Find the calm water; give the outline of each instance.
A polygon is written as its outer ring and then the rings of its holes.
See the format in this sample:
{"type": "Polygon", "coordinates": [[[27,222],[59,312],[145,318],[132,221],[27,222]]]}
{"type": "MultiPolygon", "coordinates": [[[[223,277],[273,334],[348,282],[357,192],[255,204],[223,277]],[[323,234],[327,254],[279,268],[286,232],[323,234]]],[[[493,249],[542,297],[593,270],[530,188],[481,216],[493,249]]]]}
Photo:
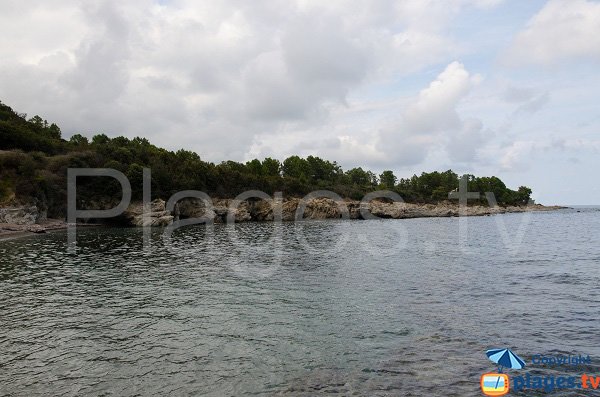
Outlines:
{"type": "MultiPolygon", "coordinates": [[[[258,395],[479,396],[479,375],[496,369],[483,353],[491,347],[510,347],[529,363],[533,354],[590,354],[593,364],[575,368],[532,367],[508,374],[600,375],[600,211],[594,208],[541,213],[469,218],[466,244],[458,237],[459,221],[455,218],[366,221],[329,221],[276,225],[268,223],[238,224],[235,232],[220,224],[211,232],[199,225],[175,231],[170,248],[156,229],[152,237],[153,252],[143,254],[141,232],[135,229],[87,229],[78,232],[79,254],[67,255],[65,232],[0,242],[0,396],[67,395],[152,395],[258,395]]],[[[557,391],[552,395],[594,395],[590,393],[557,391]]]]}

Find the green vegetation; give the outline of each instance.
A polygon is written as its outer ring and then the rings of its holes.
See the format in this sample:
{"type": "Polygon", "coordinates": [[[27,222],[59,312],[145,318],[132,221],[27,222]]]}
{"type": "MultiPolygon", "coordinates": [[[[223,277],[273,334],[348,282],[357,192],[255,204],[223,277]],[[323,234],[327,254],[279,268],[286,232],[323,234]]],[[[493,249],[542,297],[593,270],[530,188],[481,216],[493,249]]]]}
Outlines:
{"type": "MultiPolygon", "coordinates": [[[[103,167],[116,169],[124,173],[131,181],[134,199],[140,199],[142,192],[142,171],[145,166],[152,169],[152,197],[168,198],[177,191],[191,189],[200,190],[216,197],[233,197],[246,190],[257,189],[272,194],[278,190],[289,196],[301,196],[318,189],[329,189],[347,198],[360,199],[368,192],[380,189],[396,190],[407,202],[435,202],[447,199],[449,192],[458,187],[458,175],[452,171],[424,173],[407,178],[398,179],[392,171],[386,170],[379,177],[370,171],[356,168],[345,171],[336,163],[313,156],[304,157],[292,156],[281,162],[276,159],[253,160],[246,163],[227,161],[217,164],[204,161],[195,153],[187,150],[170,151],[154,146],[145,138],[110,137],[99,133],[90,140],[80,134],[73,135],[68,141],[61,138],[60,128],[37,116],[27,120],[26,115],[16,113],[9,107],[0,102],[0,203],[12,202],[34,202],[48,210],[49,216],[64,216],[66,204],[66,170],[71,167],[103,167]]],[[[531,194],[531,189],[521,186],[517,191],[511,190],[497,177],[477,177],[470,175],[469,180],[469,191],[493,192],[500,204],[526,204],[531,194]]],[[[95,178],[78,180],[78,199],[83,202],[120,200],[120,186],[112,178],[95,178]]]]}

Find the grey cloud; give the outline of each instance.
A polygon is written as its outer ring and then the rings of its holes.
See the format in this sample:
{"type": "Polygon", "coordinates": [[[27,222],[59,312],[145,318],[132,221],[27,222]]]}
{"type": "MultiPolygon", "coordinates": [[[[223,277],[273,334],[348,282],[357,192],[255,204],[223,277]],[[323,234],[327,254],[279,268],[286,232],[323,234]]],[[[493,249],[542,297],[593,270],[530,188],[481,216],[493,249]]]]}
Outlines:
{"type": "Polygon", "coordinates": [[[477,151],[491,138],[489,133],[484,132],[482,122],[477,119],[468,119],[463,122],[461,129],[451,136],[449,142],[446,147],[449,156],[452,161],[466,163],[473,162],[477,157],[477,151]]]}
{"type": "Polygon", "coordinates": [[[378,149],[387,155],[387,163],[397,167],[405,167],[418,164],[422,162],[433,147],[435,142],[432,136],[428,135],[413,135],[411,131],[403,130],[401,125],[385,129],[381,131],[378,145],[378,149]]]}
{"type": "Polygon", "coordinates": [[[262,54],[251,61],[245,71],[243,96],[249,116],[260,119],[289,120],[306,118],[319,113],[324,103],[331,102],[342,102],[350,89],[358,85],[365,76],[367,69],[367,62],[365,50],[360,48],[348,37],[343,32],[338,19],[315,15],[309,15],[298,18],[281,37],[281,50],[262,54]]]}
{"type": "Polygon", "coordinates": [[[447,66],[430,85],[422,90],[412,104],[408,106],[397,123],[381,132],[378,147],[395,164],[402,167],[416,164],[422,162],[431,151],[444,147],[450,158],[457,161],[468,162],[475,160],[477,151],[486,140],[481,121],[476,119],[463,120],[459,115],[456,109],[461,100],[468,94],[472,86],[479,80],[479,76],[471,76],[459,62],[453,62],[447,66]]]}
{"type": "Polygon", "coordinates": [[[366,51],[352,41],[352,36],[344,32],[340,22],[334,19],[323,20],[314,15],[298,19],[282,39],[283,53],[287,69],[292,77],[307,84],[323,84],[325,89],[332,90],[332,95],[337,96],[345,94],[344,84],[356,84],[365,76],[367,66],[366,51]],[[339,26],[332,29],[335,24],[339,26]]]}
{"type": "MultiPolygon", "coordinates": [[[[142,135],[161,145],[174,149],[182,147],[198,151],[207,160],[244,159],[258,135],[275,136],[282,131],[302,131],[305,146],[317,140],[327,143],[315,149],[321,153],[341,153],[345,150],[356,159],[361,159],[361,132],[352,130],[342,133],[352,138],[344,141],[339,133],[323,138],[322,130],[339,122],[330,111],[347,105],[349,94],[374,82],[400,76],[438,62],[448,55],[453,43],[444,31],[448,21],[466,1],[453,2],[451,14],[445,11],[446,5],[421,4],[401,5],[394,1],[360,2],[352,6],[331,2],[237,2],[200,3],[184,0],[159,4],[151,1],[134,0],[130,2],[59,2],[60,11],[47,21],[48,25],[28,28],[24,32],[60,31],[55,27],[68,26],[71,31],[58,34],[38,49],[39,38],[35,35],[21,41],[0,40],[0,56],[7,60],[0,65],[0,90],[3,100],[21,111],[38,113],[60,124],[67,137],[74,132],[90,135],[99,132],[129,136],[142,135]],[[427,23],[418,23],[429,11],[433,16],[427,23]],[[37,57],[33,62],[29,54],[33,51],[37,57]]],[[[372,146],[369,150],[369,159],[393,162],[397,152],[406,162],[413,163],[426,156],[431,141],[428,133],[445,134],[445,129],[459,129],[461,122],[454,105],[468,85],[459,77],[449,90],[454,96],[434,95],[438,102],[419,97],[413,109],[406,111],[400,129],[384,128],[390,142],[403,141],[393,154],[384,142],[379,153],[372,146]]],[[[45,1],[17,7],[13,15],[0,14],[0,25],[16,18],[26,21],[54,7],[45,1]]],[[[291,147],[299,135],[287,134],[287,147],[291,147]]],[[[280,147],[267,142],[263,145],[281,153],[280,147]]],[[[376,132],[384,122],[378,121],[370,130],[376,132]]]]}
{"type": "Polygon", "coordinates": [[[514,111],[512,116],[517,116],[534,113],[543,108],[550,100],[550,94],[547,92],[540,92],[540,90],[532,87],[520,87],[509,84],[501,95],[501,99],[509,103],[518,105],[514,111]]]}
{"type": "Polygon", "coordinates": [[[342,147],[341,143],[339,139],[334,137],[330,137],[320,140],[308,141],[304,141],[294,145],[292,151],[295,153],[312,153],[323,150],[334,150],[338,149],[342,147]]]}
{"type": "Polygon", "coordinates": [[[86,9],[87,22],[97,26],[98,33],[85,39],[74,53],[76,61],[75,69],[65,73],[62,78],[68,87],[85,100],[94,102],[112,102],[123,94],[129,79],[129,74],[126,63],[130,56],[129,41],[129,27],[126,20],[120,15],[120,11],[114,7],[111,3],[107,2],[97,7],[86,9]]]}
{"type": "Polygon", "coordinates": [[[514,111],[515,115],[518,115],[535,113],[542,109],[549,101],[550,97],[549,93],[546,92],[534,97],[523,103],[514,111]]]}
{"type": "Polygon", "coordinates": [[[520,87],[509,85],[502,94],[502,99],[510,103],[520,103],[525,102],[529,100],[536,95],[536,90],[530,87],[520,87]]]}
{"type": "Polygon", "coordinates": [[[550,0],[530,19],[524,29],[516,35],[511,46],[504,55],[502,60],[506,65],[539,64],[551,64],[576,59],[600,60],[600,5],[597,1],[579,0],[562,1],[558,0],[550,0]]]}

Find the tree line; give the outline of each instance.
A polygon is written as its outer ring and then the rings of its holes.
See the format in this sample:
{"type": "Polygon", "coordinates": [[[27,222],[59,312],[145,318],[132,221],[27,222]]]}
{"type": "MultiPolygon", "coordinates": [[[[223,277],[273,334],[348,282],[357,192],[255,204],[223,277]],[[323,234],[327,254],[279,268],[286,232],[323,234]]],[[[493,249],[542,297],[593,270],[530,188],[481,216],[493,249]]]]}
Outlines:
{"type": "MultiPolygon", "coordinates": [[[[301,196],[318,189],[331,190],[346,198],[359,199],[369,192],[380,189],[394,190],[409,202],[435,203],[448,198],[448,193],[458,187],[458,175],[452,171],[423,173],[409,178],[397,178],[392,171],[387,170],[378,175],[359,166],[345,171],[338,163],[313,156],[304,158],[294,155],[281,161],[270,157],[243,162],[225,161],[216,164],[202,160],[197,153],[187,150],[170,151],[153,145],[145,138],[138,137],[131,139],[122,136],[111,138],[104,134],[96,134],[90,139],[77,133],[67,140],[62,138],[60,127],[37,116],[27,119],[27,115],[18,113],[0,102],[0,202],[34,202],[47,209],[51,216],[63,216],[66,205],[66,176],[68,167],[112,168],[123,172],[131,182],[134,199],[141,199],[143,167],[150,168],[152,173],[152,197],[166,198],[179,191],[191,189],[203,191],[215,197],[233,197],[246,190],[257,189],[270,194],[280,191],[286,196],[301,196]]],[[[532,189],[522,186],[515,190],[510,189],[497,177],[477,177],[469,174],[469,191],[493,192],[500,205],[518,205],[528,203],[532,189]]],[[[78,200],[85,202],[120,200],[120,184],[109,178],[95,177],[78,179],[78,200]]]]}

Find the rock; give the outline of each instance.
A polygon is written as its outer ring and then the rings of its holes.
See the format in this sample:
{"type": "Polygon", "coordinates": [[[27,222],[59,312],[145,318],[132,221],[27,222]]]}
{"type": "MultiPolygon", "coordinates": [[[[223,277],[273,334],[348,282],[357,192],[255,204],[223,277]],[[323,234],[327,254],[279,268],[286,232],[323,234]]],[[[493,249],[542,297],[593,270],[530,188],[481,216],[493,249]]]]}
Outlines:
{"type": "Polygon", "coordinates": [[[192,218],[204,216],[205,212],[205,207],[203,201],[195,198],[187,198],[180,200],[177,204],[177,215],[181,218],[192,218]]]}
{"type": "Polygon", "coordinates": [[[272,221],[274,218],[272,205],[267,200],[253,200],[243,201],[233,208],[229,208],[234,206],[232,199],[216,199],[212,201],[213,209],[207,208],[204,201],[192,198],[182,200],[179,209],[179,215],[181,219],[190,218],[195,218],[207,216],[212,217],[215,223],[223,223],[227,222],[228,214],[232,211],[234,222],[259,221],[272,221]]]}
{"type": "Polygon", "coordinates": [[[37,206],[34,205],[30,206],[24,206],[16,207],[0,208],[0,223],[5,223],[21,225],[31,225],[36,224],[39,220],[43,220],[43,216],[41,216],[37,206]]]}
{"type": "MultiPolygon", "coordinates": [[[[250,212],[252,216],[252,220],[261,221],[274,221],[274,215],[273,206],[267,201],[263,200],[259,200],[250,203],[250,212]]],[[[280,203],[281,208],[283,203],[280,203]]]]}
{"type": "Polygon", "coordinates": [[[154,219],[156,219],[156,220],[154,224],[151,225],[153,226],[166,226],[170,225],[173,221],[174,217],[170,215],[164,215],[154,219]]]}
{"type": "Polygon", "coordinates": [[[344,203],[339,204],[333,200],[329,198],[316,198],[306,202],[303,218],[310,219],[333,219],[342,217],[344,203]]]}
{"type": "Polygon", "coordinates": [[[236,205],[233,204],[233,200],[227,200],[227,205],[222,207],[224,209],[225,213],[224,217],[225,221],[228,221],[227,217],[229,216],[232,217],[235,223],[248,221],[252,220],[252,217],[250,211],[249,205],[247,201],[240,202],[236,205]]]}
{"type": "Polygon", "coordinates": [[[133,226],[167,226],[173,222],[174,217],[170,212],[165,210],[165,201],[161,199],[155,199],[150,204],[150,213],[144,214],[143,202],[138,202],[131,204],[121,217],[127,221],[127,223],[133,226]]]}
{"type": "Polygon", "coordinates": [[[36,224],[34,225],[29,225],[23,229],[26,231],[38,234],[45,233],[46,233],[46,228],[40,225],[36,224]]]}
{"type": "Polygon", "coordinates": [[[300,200],[296,198],[292,198],[283,201],[281,211],[282,220],[287,221],[291,221],[295,220],[295,216],[298,205],[300,201],[300,200]]]}
{"type": "Polygon", "coordinates": [[[350,217],[350,219],[362,219],[362,215],[360,211],[361,207],[360,203],[353,201],[347,201],[346,204],[348,208],[350,217]]]}
{"type": "MultiPolygon", "coordinates": [[[[281,219],[285,221],[295,221],[297,210],[302,201],[298,198],[285,198],[281,203],[259,199],[251,199],[240,202],[233,208],[235,202],[231,199],[212,199],[212,208],[206,206],[203,200],[192,198],[185,198],[178,203],[173,213],[166,211],[164,200],[159,199],[152,201],[149,214],[144,215],[142,203],[138,202],[131,205],[122,217],[127,225],[138,226],[166,226],[178,219],[195,218],[207,216],[216,223],[224,223],[228,221],[228,214],[235,222],[262,221],[273,221],[276,214],[281,214],[281,219]]],[[[422,204],[395,202],[379,199],[366,203],[347,199],[339,203],[329,198],[315,198],[304,203],[303,219],[337,219],[342,218],[344,205],[348,208],[349,219],[362,219],[361,208],[376,217],[381,218],[402,219],[428,217],[453,217],[461,215],[458,203],[449,201],[444,201],[437,204],[422,204]]],[[[499,214],[507,212],[542,211],[557,209],[560,207],[545,207],[540,205],[528,206],[489,207],[481,205],[469,205],[465,210],[467,216],[481,216],[499,214]]]]}

